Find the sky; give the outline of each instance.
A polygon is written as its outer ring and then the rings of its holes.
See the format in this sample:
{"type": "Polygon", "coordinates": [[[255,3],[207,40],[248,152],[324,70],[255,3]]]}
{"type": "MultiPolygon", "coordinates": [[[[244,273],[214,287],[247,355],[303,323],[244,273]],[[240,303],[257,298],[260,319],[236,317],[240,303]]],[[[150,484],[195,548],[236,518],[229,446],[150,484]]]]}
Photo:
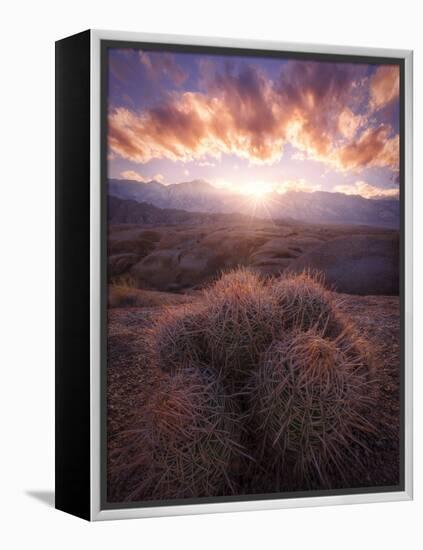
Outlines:
{"type": "Polygon", "coordinates": [[[359,194],[367,198],[394,198],[398,196],[399,180],[399,67],[395,65],[374,65],[291,59],[183,53],[129,49],[108,49],[108,177],[145,182],[154,179],[166,185],[199,179],[208,181],[214,186],[245,194],[282,193],[290,190],[313,191],[317,190],[359,194]]]}

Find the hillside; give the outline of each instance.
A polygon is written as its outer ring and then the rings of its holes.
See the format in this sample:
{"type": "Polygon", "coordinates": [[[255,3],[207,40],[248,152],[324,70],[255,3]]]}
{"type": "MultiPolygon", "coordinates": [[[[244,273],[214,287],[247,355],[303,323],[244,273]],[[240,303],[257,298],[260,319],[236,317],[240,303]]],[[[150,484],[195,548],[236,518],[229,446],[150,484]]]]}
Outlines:
{"type": "Polygon", "coordinates": [[[137,224],[156,225],[189,224],[195,224],[199,225],[221,221],[236,221],[245,222],[251,218],[247,216],[239,213],[224,214],[226,213],[211,213],[185,210],[173,208],[160,208],[147,202],[139,202],[135,200],[123,200],[114,196],[108,196],[108,219],[111,224],[137,224]]]}
{"type": "Polygon", "coordinates": [[[219,275],[221,271],[241,265],[249,267],[266,276],[278,275],[287,269],[298,271],[305,269],[317,269],[325,274],[329,286],[336,287],[339,291],[363,294],[398,294],[399,236],[397,231],[375,227],[352,225],[328,225],[306,224],[298,222],[261,220],[240,215],[194,213],[177,210],[160,209],[147,204],[134,201],[124,201],[111,197],[109,210],[110,220],[108,239],[109,278],[129,275],[137,282],[137,286],[163,291],[182,291],[200,287],[219,275]]]}

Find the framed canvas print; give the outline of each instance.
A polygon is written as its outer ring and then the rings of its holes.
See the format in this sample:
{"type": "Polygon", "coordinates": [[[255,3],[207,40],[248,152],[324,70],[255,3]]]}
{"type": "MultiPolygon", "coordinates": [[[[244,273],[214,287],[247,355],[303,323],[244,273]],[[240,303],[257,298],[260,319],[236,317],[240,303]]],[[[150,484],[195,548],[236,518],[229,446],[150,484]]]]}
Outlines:
{"type": "Polygon", "coordinates": [[[412,499],[412,255],[412,52],[114,32],[90,30],[56,42],[56,508],[90,520],[412,499]]]}

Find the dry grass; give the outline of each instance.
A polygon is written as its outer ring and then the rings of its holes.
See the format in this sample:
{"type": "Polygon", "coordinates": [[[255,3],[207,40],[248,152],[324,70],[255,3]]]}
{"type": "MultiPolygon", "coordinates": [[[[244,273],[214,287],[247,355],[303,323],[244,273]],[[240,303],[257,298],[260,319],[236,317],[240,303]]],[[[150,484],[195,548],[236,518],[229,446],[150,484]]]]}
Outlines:
{"type": "Polygon", "coordinates": [[[146,239],[141,237],[137,238],[122,239],[116,240],[110,239],[108,243],[108,255],[110,256],[115,254],[130,253],[134,254],[140,257],[144,257],[152,251],[153,251],[156,245],[154,239],[153,241],[149,235],[146,239]]]}
{"type": "Polygon", "coordinates": [[[110,284],[114,286],[126,287],[133,288],[138,288],[137,282],[135,278],[131,275],[128,273],[124,273],[126,274],[121,274],[117,276],[114,276],[110,278],[110,284]]]}
{"type": "Polygon", "coordinates": [[[168,306],[183,304],[190,301],[189,297],[181,295],[160,292],[141,289],[136,288],[136,287],[117,284],[113,284],[108,287],[108,308],[127,307],[139,307],[144,308],[168,306]]]}
{"type": "Polygon", "coordinates": [[[156,391],[140,413],[140,426],[126,433],[128,444],[121,450],[112,467],[112,476],[116,477],[115,490],[126,490],[126,500],[200,497],[233,494],[236,490],[233,475],[243,451],[239,443],[242,426],[236,410],[236,404],[225,396],[214,373],[188,367],[172,376],[164,376],[156,391]]]}
{"type": "Polygon", "coordinates": [[[123,254],[118,254],[108,257],[108,264],[107,271],[108,279],[111,281],[121,276],[130,269],[133,265],[137,263],[139,259],[138,255],[130,253],[121,253],[123,254]]]}

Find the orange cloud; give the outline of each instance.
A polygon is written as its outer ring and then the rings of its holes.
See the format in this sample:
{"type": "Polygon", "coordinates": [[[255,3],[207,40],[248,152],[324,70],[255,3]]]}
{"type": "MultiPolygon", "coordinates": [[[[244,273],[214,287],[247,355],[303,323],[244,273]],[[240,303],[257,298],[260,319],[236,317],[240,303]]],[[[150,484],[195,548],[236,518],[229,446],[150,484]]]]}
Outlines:
{"type": "Polygon", "coordinates": [[[348,139],[352,139],[356,134],[357,130],[362,126],[365,121],[365,117],[363,116],[354,114],[347,106],[341,112],[338,119],[338,128],[341,133],[344,137],[348,139]]]}
{"type": "Polygon", "coordinates": [[[317,191],[321,189],[321,184],[312,184],[301,178],[302,179],[286,180],[276,184],[274,190],[282,194],[291,191],[312,192],[317,191]]]}
{"type": "Polygon", "coordinates": [[[358,140],[341,147],[333,152],[332,160],[337,167],[342,170],[359,170],[366,167],[387,167],[393,170],[397,170],[399,165],[399,138],[398,133],[390,138],[390,128],[383,125],[376,128],[369,128],[362,133],[358,140]]]}
{"type": "Polygon", "coordinates": [[[399,96],[399,66],[385,65],[378,67],[371,80],[370,89],[370,96],[371,98],[370,103],[372,110],[377,110],[390,102],[399,96]]]}
{"type": "Polygon", "coordinates": [[[139,182],[145,183],[149,182],[153,180],[159,182],[163,182],[164,178],[162,174],[157,174],[152,177],[146,177],[133,170],[128,170],[120,172],[120,175],[123,179],[136,181],[139,182]]]}
{"type": "MultiPolygon", "coordinates": [[[[346,64],[313,63],[296,61],[288,64],[279,81],[272,81],[256,68],[247,65],[237,74],[228,67],[223,73],[215,72],[213,65],[207,64],[200,84],[205,91],[170,93],[160,104],[139,113],[119,106],[109,113],[109,148],[115,154],[138,163],[145,163],[156,157],[185,162],[217,158],[224,154],[233,154],[250,162],[271,164],[280,161],[286,143],[290,143],[307,157],[331,164],[338,169],[359,169],[366,166],[387,166],[396,170],[398,161],[398,137],[389,137],[386,127],[365,129],[357,141],[350,142],[366,122],[364,115],[356,115],[346,104],[354,103],[356,94],[360,94],[360,67],[346,64]]],[[[143,63],[150,63],[149,58],[142,52],[143,63]]]]}
{"type": "Polygon", "coordinates": [[[392,198],[396,199],[399,195],[399,188],[389,189],[385,189],[374,186],[364,181],[358,181],[351,185],[338,185],[334,187],[333,191],[343,193],[349,195],[360,195],[364,197],[369,199],[378,198],[392,198]]]}
{"type": "MultiPolygon", "coordinates": [[[[283,116],[277,122],[276,115],[271,114],[272,119],[267,121],[262,120],[252,104],[245,104],[242,116],[237,112],[238,108],[223,98],[210,97],[200,93],[186,92],[172,97],[168,102],[139,115],[125,108],[117,108],[109,114],[109,145],[112,151],[122,157],[141,163],[147,162],[153,158],[166,158],[172,160],[190,161],[196,159],[202,159],[207,156],[218,158],[222,153],[235,154],[252,162],[274,162],[281,158],[284,143],[283,116]]],[[[272,110],[272,102],[268,109],[272,110]]]]}

